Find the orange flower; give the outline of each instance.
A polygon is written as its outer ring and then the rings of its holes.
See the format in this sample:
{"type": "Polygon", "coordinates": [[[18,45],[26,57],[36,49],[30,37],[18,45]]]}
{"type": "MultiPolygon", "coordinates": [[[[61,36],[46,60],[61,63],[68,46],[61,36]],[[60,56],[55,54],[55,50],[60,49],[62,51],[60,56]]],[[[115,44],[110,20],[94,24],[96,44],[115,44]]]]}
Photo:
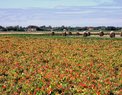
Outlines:
{"type": "Polygon", "coordinates": [[[99,91],[95,93],[98,95],[101,95],[99,91]]]}
{"type": "Polygon", "coordinates": [[[47,93],[49,95],[51,94],[52,90],[51,88],[48,88],[47,93]]]}
{"type": "Polygon", "coordinates": [[[57,88],[60,89],[63,87],[60,83],[58,86],[57,84],[57,88]]]}

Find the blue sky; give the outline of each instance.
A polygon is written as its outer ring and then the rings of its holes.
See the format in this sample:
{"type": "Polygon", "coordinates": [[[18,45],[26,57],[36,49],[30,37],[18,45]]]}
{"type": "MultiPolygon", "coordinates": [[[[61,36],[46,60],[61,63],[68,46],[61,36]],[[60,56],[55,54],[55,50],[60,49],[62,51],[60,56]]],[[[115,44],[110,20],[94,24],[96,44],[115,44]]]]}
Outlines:
{"type": "Polygon", "coordinates": [[[44,25],[59,26],[63,25],[68,26],[121,26],[122,22],[122,0],[0,0],[0,25],[6,26],[13,25],[19,25],[23,26],[34,25],[40,25],[38,26],[44,25]]]}

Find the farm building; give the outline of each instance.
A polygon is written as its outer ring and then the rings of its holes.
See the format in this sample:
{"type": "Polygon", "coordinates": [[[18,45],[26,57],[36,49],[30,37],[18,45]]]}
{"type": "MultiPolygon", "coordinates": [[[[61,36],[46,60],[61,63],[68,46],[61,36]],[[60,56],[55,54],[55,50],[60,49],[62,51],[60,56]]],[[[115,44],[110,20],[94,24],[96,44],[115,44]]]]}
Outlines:
{"type": "Polygon", "coordinates": [[[90,31],[94,30],[94,27],[88,27],[89,32],[90,31]]]}
{"type": "Polygon", "coordinates": [[[36,32],[38,27],[36,26],[31,25],[27,27],[27,31],[30,32],[36,32]]]}

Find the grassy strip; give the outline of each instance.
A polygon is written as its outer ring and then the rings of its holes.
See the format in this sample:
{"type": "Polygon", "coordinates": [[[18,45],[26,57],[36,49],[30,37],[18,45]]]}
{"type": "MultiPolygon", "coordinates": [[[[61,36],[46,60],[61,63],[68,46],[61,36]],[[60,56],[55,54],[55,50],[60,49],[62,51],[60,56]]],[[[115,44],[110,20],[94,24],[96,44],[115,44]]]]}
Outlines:
{"type": "Polygon", "coordinates": [[[20,37],[24,38],[22,37],[27,38],[29,37],[34,38],[55,38],[53,39],[57,38],[55,39],[61,39],[59,38],[63,39],[61,38],[66,39],[70,39],[68,38],[75,39],[80,39],[78,38],[83,39],[96,40],[122,40],[122,38],[115,38],[117,37],[113,38],[100,37],[98,36],[99,37],[94,36],[90,37],[92,36],[87,37],[79,36],[63,36],[59,35],[61,36],[56,36],[55,34],[55,36],[43,34],[44,35],[40,34],[1,34],[0,37],[4,36],[5,37],[20,37]]]}

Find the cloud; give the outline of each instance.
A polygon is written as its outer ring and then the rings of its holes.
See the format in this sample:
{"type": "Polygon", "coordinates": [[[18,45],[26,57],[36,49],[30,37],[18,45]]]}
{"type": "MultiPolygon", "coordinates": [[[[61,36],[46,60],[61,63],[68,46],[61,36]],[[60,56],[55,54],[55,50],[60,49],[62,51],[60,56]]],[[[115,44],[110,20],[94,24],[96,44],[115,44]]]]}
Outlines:
{"type": "Polygon", "coordinates": [[[10,25],[18,25],[27,26],[31,24],[40,25],[48,25],[59,26],[64,25],[71,26],[69,25],[80,26],[84,26],[91,25],[89,26],[109,25],[121,26],[122,20],[122,8],[118,6],[110,6],[112,7],[106,6],[71,6],[70,7],[56,8],[34,8],[16,9],[0,9],[0,25],[5,25],[3,26],[10,25]]]}
{"type": "Polygon", "coordinates": [[[70,15],[75,14],[89,14],[95,12],[93,11],[89,11],[91,10],[87,11],[89,10],[85,11],[67,11],[57,12],[54,13],[58,14],[66,14],[70,15]]]}

